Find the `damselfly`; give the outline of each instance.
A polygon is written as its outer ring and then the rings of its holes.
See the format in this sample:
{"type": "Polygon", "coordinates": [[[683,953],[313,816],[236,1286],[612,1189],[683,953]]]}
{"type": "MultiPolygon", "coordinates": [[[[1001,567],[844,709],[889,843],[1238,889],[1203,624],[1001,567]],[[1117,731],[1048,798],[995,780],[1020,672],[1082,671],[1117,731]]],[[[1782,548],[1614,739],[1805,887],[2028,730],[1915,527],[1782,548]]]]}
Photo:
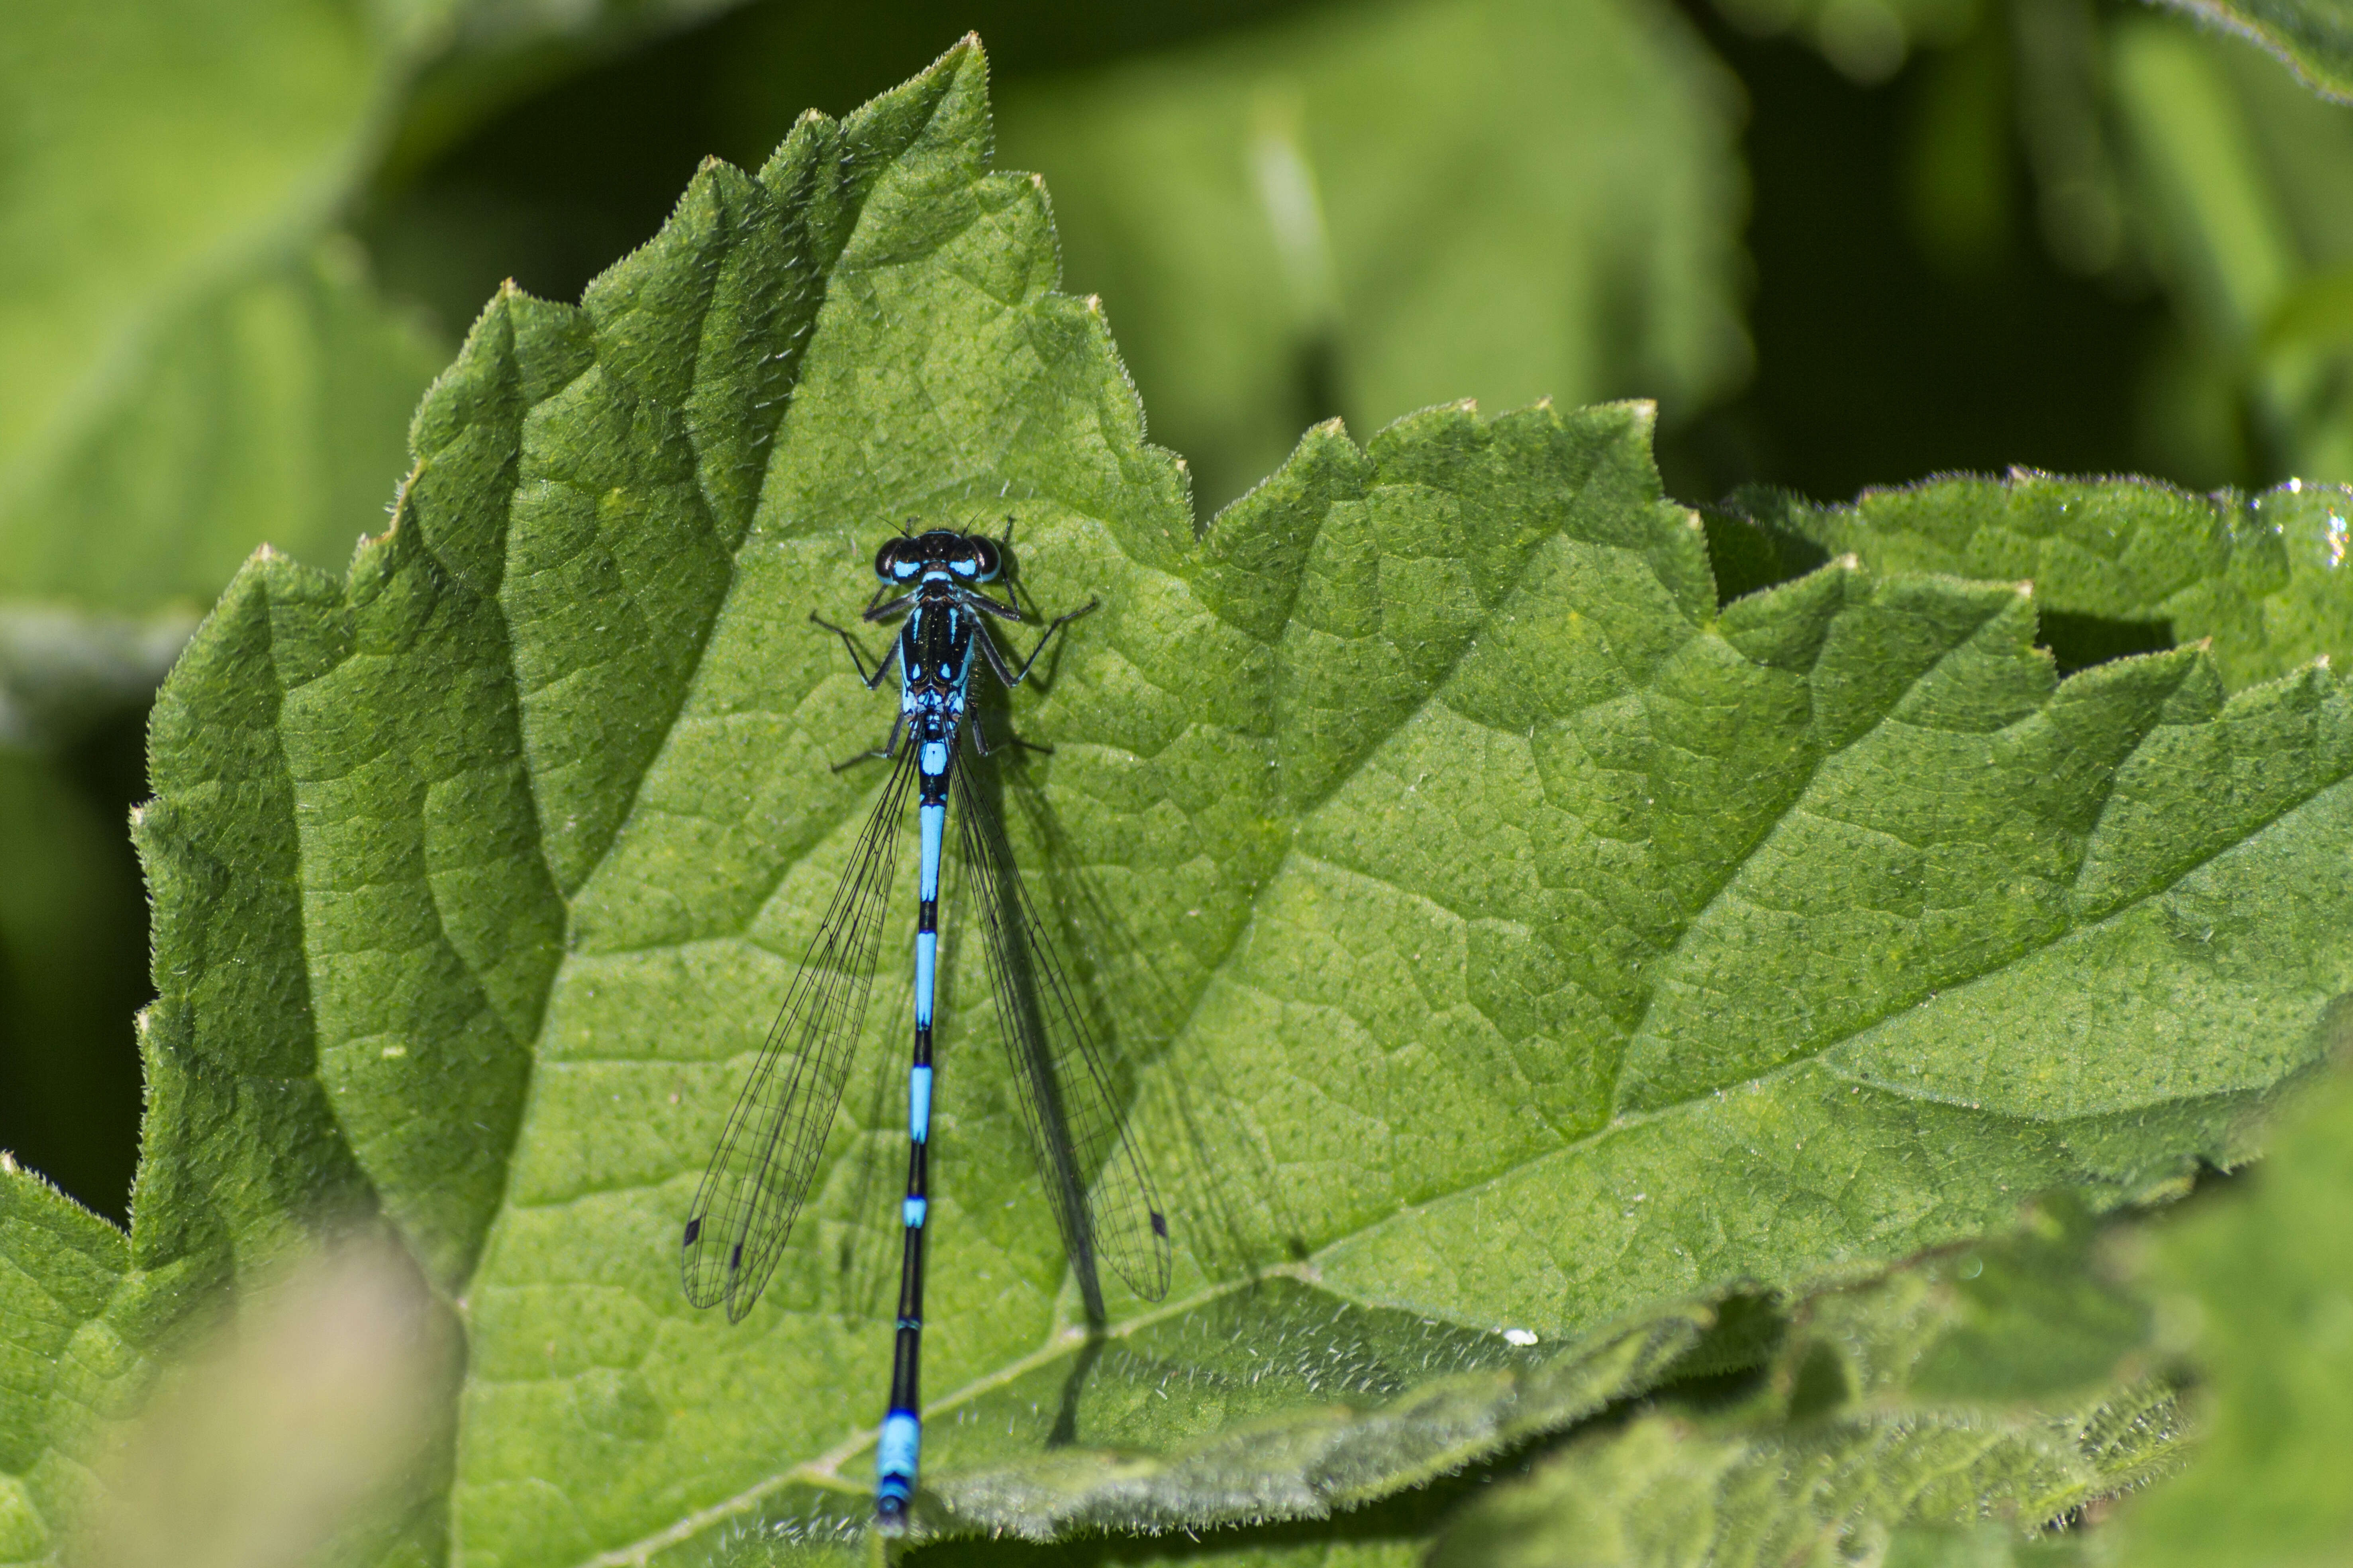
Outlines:
{"type": "Polygon", "coordinates": [[[868,624],[901,619],[894,641],[872,670],[849,630],[811,616],[840,637],[870,691],[899,663],[901,703],[885,744],[839,765],[882,758],[892,768],[723,1131],[683,1229],[684,1293],[698,1308],[724,1303],[731,1321],[748,1312],[768,1279],[813,1180],[843,1088],[870,994],[909,789],[916,794],[920,851],[919,900],[913,953],[913,1049],[909,1079],[909,1168],[902,1210],[902,1260],[892,1378],[878,1446],[877,1525],[902,1529],[915,1481],[920,1445],[919,1380],[941,863],[950,795],[955,798],[967,884],[987,943],[994,1008],[1039,1173],[1087,1300],[1099,1303],[1096,1264],[1104,1260],[1145,1299],[1165,1295],[1171,1268],[1167,1224],[1145,1168],[1126,1133],[1113,1086],[1013,858],[991,795],[976,788],[957,743],[968,740],[976,760],[989,753],[977,720],[967,709],[976,652],[1008,689],[1022,683],[1053,636],[1096,604],[1056,616],[1018,669],[999,650],[984,617],[1026,622],[1022,608],[980,591],[1004,570],[1008,546],[985,536],[937,530],[886,541],[874,558],[880,586],[862,615],[868,624]]]}

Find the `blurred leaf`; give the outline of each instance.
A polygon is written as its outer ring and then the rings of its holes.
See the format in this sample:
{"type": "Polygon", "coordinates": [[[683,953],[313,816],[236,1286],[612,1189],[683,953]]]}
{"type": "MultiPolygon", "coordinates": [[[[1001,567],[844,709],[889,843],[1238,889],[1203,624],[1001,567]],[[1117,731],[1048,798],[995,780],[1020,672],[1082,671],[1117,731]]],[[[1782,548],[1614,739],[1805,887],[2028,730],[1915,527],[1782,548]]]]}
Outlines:
{"type": "Polygon", "coordinates": [[[2113,145],[2115,133],[2107,79],[2111,73],[2100,10],[2089,0],[2011,0],[1996,16],[2013,59],[2017,76],[2017,131],[2034,178],[2037,214],[2043,240],[2054,260],[2073,271],[2096,275],[2116,268],[2125,254],[2126,212],[2113,145]]]}
{"type": "Polygon", "coordinates": [[[2353,18],[2337,0],[2166,0],[2204,24],[2230,30],[2257,44],[2288,67],[2299,81],[2313,90],[2339,100],[2353,100],[2353,18]]]}
{"type": "Polygon", "coordinates": [[[2233,85],[2211,43],[2168,21],[2129,17],[2113,29],[2114,79],[2119,105],[2131,132],[2150,209],[2162,227],[2160,248],[2190,314],[2226,346],[2237,350],[2250,343],[2302,265],[2293,235],[2280,211],[2233,85]]]}
{"type": "Polygon", "coordinates": [[[87,1465],[104,1423],[123,1414],[149,1371],[142,1352],[146,1325],[134,1315],[135,1293],[124,1289],[130,1258],[121,1233],[62,1195],[0,1151],[0,1560],[13,1564],[56,1562],[70,1523],[94,1503],[97,1489],[87,1465]]]}
{"type": "Polygon", "coordinates": [[[1795,32],[1814,47],[1841,73],[1861,84],[1878,84],[1892,79],[1915,48],[1950,44],[1968,35],[1978,20],[1978,0],[1716,0],[1717,8],[1739,29],[1763,37],[1795,32]]]}
{"type": "Polygon", "coordinates": [[[1971,578],[2030,582],[2045,616],[2072,615],[2155,628],[2157,647],[2208,640],[2216,668],[2232,690],[2278,678],[2317,658],[2353,660],[2353,567],[2347,564],[2353,489],[2295,482],[2250,500],[2230,494],[2201,498],[2141,479],[2070,480],[2021,471],[2005,479],[1958,477],[1863,494],[1852,506],[1820,506],[1763,489],[1737,493],[1714,525],[1735,535],[1712,540],[1713,549],[1744,552],[1744,586],[1783,580],[1822,558],[1851,552],[1873,572],[1942,573],[1971,578]]]}
{"type": "Polygon", "coordinates": [[[2200,404],[2218,431],[2199,443],[2217,449],[2235,444],[2234,423],[2251,423],[2261,445],[2253,471],[2333,482],[2353,481],[2353,352],[2331,325],[2327,280],[2353,264],[2353,109],[2315,99],[2236,42],[2200,36],[2178,20],[2143,16],[2122,19],[2112,27],[2112,78],[2116,105],[2139,199],[2143,243],[2187,331],[2192,363],[2182,366],[2160,409],[2177,428],[2195,430],[2200,404]],[[2228,395],[2217,399],[2204,383],[2220,381],[2228,395]]]}
{"type": "Polygon", "coordinates": [[[245,275],[227,289],[192,302],[132,353],[137,368],[115,378],[114,395],[89,407],[79,426],[18,470],[0,542],[0,580],[24,600],[145,616],[208,600],[258,543],[267,541],[315,562],[337,563],[367,528],[379,527],[406,465],[405,429],[417,397],[445,358],[427,336],[382,304],[360,272],[358,253],[345,242],[280,268],[245,275]]]}
{"type": "Polygon", "coordinates": [[[1799,1304],[1762,1394],[1726,1415],[1668,1406],[1574,1443],[1523,1482],[1492,1489],[1449,1525],[1430,1559],[1433,1566],[1589,1563],[2000,1563],[2019,1555],[2043,1525],[2165,1473],[2178,1463],[2182,1425],[2171,1384],[2151,1371],[2151,1317],[2143,1304],[2099,1279],[2089,1254],[2090,1228],[2063,1207],[2031,1215],[2024,1236],[1927,1259],[1862,1287],[1826,1292],[1799,1304]]]}
{"type": "Polygon", "coordinates": [[[1989,274],[1999,267],[2010,243],[2013,209],[2017,204],[2012,125],[2014,89],[2007,39],[1999,28],[1980,28],[1962,47],[1942,51],[1923,65],[1923,86],[1910,138],[1905,191],[1909,219],[1920,249],[1936,265],[1961,277],[1989,274]]]}
{"type": "MultiPolygon", "coordinates": [[[[2322,1047],[2314,1027],[2353,959],[2353,891],[2335,871],[2353,811],[2353,699],[2322,669],[2231,695],[2199,649],[2120,661],[2057,686],[2016,587],[1834,565],[1718,610],[1699,520],[1662,498],[1641,408],[1426,411],[1357,447],[1332,426],[1198,538],[1174,459],[1146,445],[1103,317],[1060,294],[1041,184],[988,170],[983,61],[972,46],[842,122],[807,119],[758,178],[708,165],[665,230],[569,308],[502,293],[417,418],[418,478],[342,582],[271,553],[242,571],[164,687],[140,836],[156,909],[148,1118],[133,1256],[183,1292],[253,1271],[310,1222],[357,1209],[383,1216],[465,1319],[446,1528],[469,1553],[522,1565],[701,1555],[754,1528],[824,1551],[859,1530],[892,1307],[902,1028],[879,1005],[808,1215],[767,1295],[742,1326],[690,1312],[677,1289],[675,1229],[712,1141],[878,784],[828,766],[884,720],[806,615],[858,604],[876,531],[902,520],[1015,529],[1038,603],[1103,602],[1013,712],[1051,756],[1001,752],[1009,816],[1130,1084],[1134,1126],[1175,1196],[1181,1262],[1166,1303],[1114,1296],[1097,1338],[1023,1152],[975,987],[950,991],[936,1141],[926,1525],[1027,1534],[1327,1514],[1556,1428],[1662,1375],[1729,1291],[1796,1290],[2008,1223],[2022,1193],[2066,1188],[2094,1207],[2175,1189],[2196,1162],[2242,1158],[2249,1120],[2322,1047]]],[[[879,994],[905,994],[897,943],[879,994]]]]}
{"type": "MultiPolygon", "coordinates": [[[[2345,1218],[2353,1201],[2353,1079],[2332,1076],[2279,1131],[2270,1157],[2247,1178],[2247,1190],[2217,1198],[2157,1237],[2157,1279],[2178,1294],[2170,1314],[2206,1374],[2200,1458],[2179,1480],[2142,1499],[2121,1519],[2129,1562],[2148,1566],[2254,1561],[2282,1567],[2345,1563],[2353,1552],[2353,1495],[2343,1483],[2343,1458],[2353,1442],[2353,1230],[2345,1218]]],[[[2353,1008],[2340,1002],[2330,1016],[2338,1050],[2353,1045],[2353,1008]]]]}
{"type": "Polygon", "coordinates": [[[146,699],[169,668],[197,620],[192,612],[166,610],[143,619],[90,614],[38,603],[0,605],[0,749],[44,749],[72,739],[91,715],[138,704],[146,699]]]}
{"type": "MultiPolygon", "coordinates": [[[[156,400],[195,401],[180,417],[200,423],[214,390],[203,360],[206,316],[231,310],[257,269],[281,278],[358,172],[385,100],[385,47],[362,9],[328,0],[274,0],[231,9],[189,0],[162,5],[30,0],[12,12],[0,58],[0,102],[8,103],[10,177],[0,210],[0,600],[70,588],[85,608],[132,613],[155,607],[159,584],[142,580],[154,518],[175,510],[175,477],[128,443],[168,414],[156,400]],[[125,535],[90,534],[58,485],[120,463],[131,468],[125,483],[156,489],[125,535]]],[[[208,597],[243,552],[290,520],[268,511],[248,519],[244,544],[216,574],[191,584],[166,569],[159,591],[208,597]]],[[[231,374],[252,368],[235,353],[236,324],[216,321],[211,347],[231,374]]],[[[230,451],[216,460],[262,466],[269,454],[230,451]]],[[[250,327],[267,354],[272,322],[250,327]]]]}
{"type": "MultiPolygon", "coordinates": [[[[24,0],[0,32],[0,153],[6,176],[0,209],[0,616],[135,618],[153,626],[210,601],[242,558],[263,541],[332,566],[381,518],[404,468],[404,431],[418,395],[448,349],[377,296],[349,242],[330,234],[406,116],[459,119],[557,67],[551,42],[576,50],[709,13],[721,0],[612,0],[578,5],[527,0],[404,0],[363,6],[334,0],[271,0],[229,7],[191,0],[24,0]],[[417,71],[428,59],[443,62],[426,109],[411,106],[417,71]],[[536,49],[529,69],[491,63],[491,53],[536,49]]],[[[116,684],[18,679],[15,651],[0,672],[0,710],[44,705],[70,723],[116,684]]],[[[87,668],[108,661],[104,639],[66,660],[87,668]]]]}
{"type": "Polygon", "coordinates": [[[1746,371],[1739,296],[1738,91],[1673,12],[1649,0],[1408,0],[1266,25],[1215,42],[1023,88],[1008,96],[999,133],[1002,162],[1048,174],[1071,281],[1106,299],[1159,438],[1187,456],[1206,512],[1271,469],[1308,425],[1338,413],[1366,429],[1431,403],[1471,395],[1494,407],[1641,395],[1685,411],[1729,389],[1746,371]]]}
{"type": "Polygon", "coordinates": [[[358,1234],[301,1257],[252,1290],[182,1353],[134,1420],[121,1431],[101,1468],[106,1503],[90,1510],[69,1557],[78,1568],[307,1568],[322,1563],[368,1561],[407,1524],[406,1562],[440,1561],[446,1521],[438,1504],[448,1476],[419,1461],[445,1419],[454,1337],[450,1313],[425,1289],[410,1259],[383,1238],[358,1234]]]}

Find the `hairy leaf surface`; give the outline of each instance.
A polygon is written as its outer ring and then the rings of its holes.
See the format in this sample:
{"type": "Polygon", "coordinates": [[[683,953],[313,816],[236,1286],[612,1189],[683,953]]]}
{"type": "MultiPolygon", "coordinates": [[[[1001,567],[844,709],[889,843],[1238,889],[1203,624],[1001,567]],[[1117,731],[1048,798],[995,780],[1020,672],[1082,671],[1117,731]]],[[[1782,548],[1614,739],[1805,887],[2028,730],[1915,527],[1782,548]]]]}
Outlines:
{"type": "Polygon", "coordinates": [[[2007,1562],[2064,1515],[2164,1474],[2179,1463],[2185,1425],[2177,1389],[2154,1365],[2157,1337],[2147,1303],[2094,1276],[2082,1217],[2065,1207],[2031,1214],[2021,1235],[1931,1258],[1857,1288],[1826,1291],[1799,1303],[1758,1394],[1727,1410],[1672,1399],[1621,1428],[1574,1441],[1524,1481],[1493,1487],[1444,1529],[1429,1561],[1441,1568],[1461,1564],[1912,1563],[1950,1555],[1971,1562],[2007,1562]]]}
{"type": "Polygon", "coordinates": [[[90,1466],[103,1423],[124,1414],[148,1371],[142,1346],[157,1313],[142,1310],[123,1236],[0,1152],[0,1321],[7,1326],[0,1338],[0,1563],[53,1563],[63,1550],[71,1523],[97,1500],[90,1466]]]}
{"type": "Polygon", "coordinates": [[[1735,496],[1725,521],[1755,524],[1715,535],[1719,571],[1738,584],[1780,581],[1832,555],[1851,552],[1872,570],[2031,582],[2050,641],[2064,664],[2097,663],[2122,653],[2203,642],[2231,689],[2279,678],[2316,658],[2353,659],[2353,487],[2293,481],[2256,497],[2196,496],[2144,479],[2070,480],[2021,471],[2005,479],[1952,478],[1863,494],[1852,506],[1818,506],[1778,492],[1750,491],[1735,496]]]}

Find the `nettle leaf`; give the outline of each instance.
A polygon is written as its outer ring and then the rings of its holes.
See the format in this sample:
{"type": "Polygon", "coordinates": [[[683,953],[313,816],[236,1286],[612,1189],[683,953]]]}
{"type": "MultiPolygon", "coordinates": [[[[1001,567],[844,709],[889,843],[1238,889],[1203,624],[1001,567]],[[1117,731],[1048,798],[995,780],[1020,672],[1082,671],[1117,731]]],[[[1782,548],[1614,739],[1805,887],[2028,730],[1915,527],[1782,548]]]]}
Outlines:
{"type": "Polygon", "coordinates": [[[2089,1226],[2065,1209],[2033,1213],[2021,1236],[1925,1259],[1862,1286],[1825,1292],[1799,1303],[1759,1393],[1727,1412],[1672,1400],[1621,1426],[1575,1441],[1520,1481],[1493,1487],[1444,1529],[1428,1560],[1433,1564],[1819,1563],[2007,1560],[2067,1515],[2166,1472],[2179,1462],[2185,1425],[2173,1383],[2158,1372],[2153,1315],[2144,1302],[2095,1277],[2089,1226]]]}
{"type": "Polygon", "coordinates": [[[2230,689],[2280,678],[2316,658],[2353,658],[2353,588],[2348,588],[2348,552],[2353,552],[2353,487],[2292,481],[2251,499],[2228,492],[2199,497],[2146,479],[2070,480],[2019,469],[2005,479],[1957,477],[1864,493],[1853,505],[1820,505],[1766,489],[1739,491],[1711,521],[1718,573],[1730,593],[1783,580],[1847,552],[1876,573],[1928,573],[2031,582],[2046,638],[2064,668],[2202,641],[2230,689]]]}
{"type": "Polygon", "coordinates": [[[2168,0],[2168,4],[2207,24],[2239,34],[2274,55],[2306,86],[2330,99],[2353,101],[2353,26],[2341,7],[2325,0],[2168,0]]]}
{"type": "MultiPolygon", "coordinates": [[[[2331,1457],[2343,1455],[2353,1422],[2343,1394],[2353,1369],[2353,1240],[2343,1219],[2353,1193],[2353,1086],[2341,1072],[2329,1079],[2282,1127],[2274,1153],[2248,1178],[2246,1188],[2182,1215],[2178,1226],[2156,1232],[2154,1282],[2172,1298],[2174,1321],[2190,1330],[2184,1346],[2204,1373],[2202,1447],[2197,1461],[2172,1487],[2149,1493],[2118,1521],[2132,1562],[2158,1564],[2213,1562],[2225,1552],[2279,1563],[2341,1562],[2353,1524],[2353,1506],[2331,1457]]],[[[2353,1007],[2338,1006],[2332,1016],[2339,1048],[2353,1042],[2353,1007]]]]}
{"type": "Polygon", "coordinates": [[[100,1432],[134,1400],[151,1369],[144,1350],[158,1315],[130,1268],[130,1251],[121,1233],[0,1152],[0,1321],[8,1325],[0,1343],[0,1560],[10,1564],[55,1561],[72,1522],[95,1502],[96,1485],[89,1466],[100,1432]]]}
{"type": "Polygon", "coordinates": [[[1179,1277],[1162,1304],[1113,1295],[1091,1335],[970,979],[949,959],[935,1139],[923,1528],[1027,1534],[1318,1515],[1413,1484],[1657,1383],[1700,1339],[1726,1292],[1797,1289],[2008,1224],[2029,1194],[2066,1187],[2094,1207],[2170,1190],[2197,1162],[2242,1158],[2247,1121],[2320,1050],[2315,1025],[2353,963],[2353,891],[2334,870],[2353,810],[2353,704],[2322,668],[2231,696],[2211,656],[2189,647],[2056,679],[2019,587],[1831,565],[1719,610],[1700,520],[1661,497],[1644,407],[1428,410],[1357,447],[1332,425],[1198,538],[1176,459],[1152,447],[1097,307],[1061,295],[1040,183],[988,169],[985,62],[974,43],[841,122],[807,118],[758,176],[707,165],[662,233],[567,308],[502,293],[425,404],[396,524],[339,581],[269,553],[241,573],[164,688],[153,731],[156,800],[139,826],[157,910],[148,1125],[132,1257],[186,1282],[242,1277],[317,1218],[367,1208],[403,1237],[466,1332],[439,1552],[510,1565],[832,1551],[863,1521],[896,1276],[907,944],[892,942],[820,1184],[765,1297],[741,1326],[688,1310],[677,1283],[677,1227],[703,1162],[880,781],[828,765],[881,739],[889,713],[807,616],[861,605],[876,538],[902,521],[1014,531],[1025,589],[1044,607],[1103,601],[1053,656],[1049,685],[986,715],[1053,752],[1000,751],[991,778],[1129,1089],[1134,1129],[1174,1196],[1179,1277]]]}

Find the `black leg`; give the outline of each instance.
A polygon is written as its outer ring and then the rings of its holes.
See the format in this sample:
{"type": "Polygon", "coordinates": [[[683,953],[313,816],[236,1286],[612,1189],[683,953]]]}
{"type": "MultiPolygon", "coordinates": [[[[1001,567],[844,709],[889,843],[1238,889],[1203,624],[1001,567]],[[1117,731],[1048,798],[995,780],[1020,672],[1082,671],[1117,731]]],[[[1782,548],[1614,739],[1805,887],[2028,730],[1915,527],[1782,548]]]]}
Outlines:
{"type": "Polygon", "coordinates": [[[999,679],[1009,688],[1022,682],[1054,636],[1067,625],[1099,607],[1100,600],[1091,600],[1084,605],[1057,617],[1050,624],[1036,647],[1017,671],[1009,668],[1005,658],[987,631],[984,624],[976,630],[984,655],[999,679]]]}
{"type": "Polygon", "coordinates": [[[849,651],[859,676],[868,689],[872,690],[881,683],[898,652],[898,640],[893,637],[888,650],[870,675],[862,652],[849,632],[812,612],[809,621],[836,634],[849,651]]]}

